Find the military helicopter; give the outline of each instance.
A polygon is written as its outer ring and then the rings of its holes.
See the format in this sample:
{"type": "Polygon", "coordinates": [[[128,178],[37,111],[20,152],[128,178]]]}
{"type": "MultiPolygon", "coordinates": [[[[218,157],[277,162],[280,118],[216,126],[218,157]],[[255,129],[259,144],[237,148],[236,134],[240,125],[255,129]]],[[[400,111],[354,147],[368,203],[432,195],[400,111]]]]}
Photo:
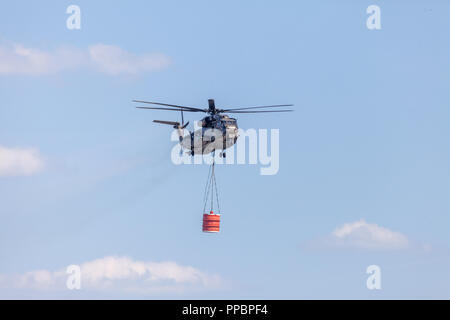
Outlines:
{"type": "Polygon", "coordinates": [[[223,113],[235,113],[239,114],[252,113],[292,112],[292,109],[272,110],[257,110],[260,109],[286,107],[294,106],[292,104],[276,105],[223,109],[216,108],[214,99],[208,99],[208,109],[185,106],[138,100],[133,100],[133,102],[163,106],[165,107],[151,107],[141,106],[135,107],[141,109],[162,110],[177,111],[181,112],[182,123],[172,121],[152,120],[156,123],[169,125],[178,130],[179,141],[181,146],[192,156],[196,154],[208,154],[217,150],[221,151],[219,155],[225,158],[226,156],[225,150],[235,144],[239,136],[237,120],[223,113]],[[184,130],[190,122],[184,123],[184,117],[183,112],[201,112],[209,114],[201,120],[201,128],[186,135],[184,130]]]}

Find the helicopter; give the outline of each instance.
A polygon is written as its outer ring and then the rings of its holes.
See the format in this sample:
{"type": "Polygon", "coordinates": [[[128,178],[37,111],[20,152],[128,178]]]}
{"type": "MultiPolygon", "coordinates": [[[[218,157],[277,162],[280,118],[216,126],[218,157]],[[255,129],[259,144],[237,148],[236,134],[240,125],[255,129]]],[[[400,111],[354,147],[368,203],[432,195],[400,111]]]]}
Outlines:
{"type": "Polygon", "coordinates": [[[272,105],[264,106],[233,108],[220,109],[216,108],[214,99],[208,99],[208,109],[194,107],[169,104],[139,100],[133,100],[133,102],[147,104],[163,106],[164,107],[157,107],[137,106],[138,109],[163,110],[177,111],[181,112],[181,124],[175,121],[153,120],[153,122],[161,124],[169,125],[178,130],[179,143],[183,149],[187,151],[190,156],[208,154],[217,150],[221,151],[219,156],[225,158],[226,154],[225,150],[235,144],[239,136],[237,120],[228,116],[224,113],[237,113],[235,114],[256,113],[291,112],[291,109],[273,110],[260,110],[258,109],[289,107],[293,104],[272,105]],[[185,135],[185,129],[190,122],[184,123],[184,116],[183,112],[201,112],[209,114],[201,120],[201,128],[185,135]]]}

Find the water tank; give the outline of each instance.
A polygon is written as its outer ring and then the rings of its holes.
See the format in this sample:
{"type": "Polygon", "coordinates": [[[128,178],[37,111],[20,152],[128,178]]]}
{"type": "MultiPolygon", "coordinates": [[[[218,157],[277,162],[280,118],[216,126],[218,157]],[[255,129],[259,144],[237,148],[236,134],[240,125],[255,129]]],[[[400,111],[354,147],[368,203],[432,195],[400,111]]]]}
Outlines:
{"type": "Polygon", "coordinates": [[[203,217],[203,232],[214,233],[216,233],[220,231],[220,214],[214,214],[211,210],[209,214],[204,214],[203,217]]]}

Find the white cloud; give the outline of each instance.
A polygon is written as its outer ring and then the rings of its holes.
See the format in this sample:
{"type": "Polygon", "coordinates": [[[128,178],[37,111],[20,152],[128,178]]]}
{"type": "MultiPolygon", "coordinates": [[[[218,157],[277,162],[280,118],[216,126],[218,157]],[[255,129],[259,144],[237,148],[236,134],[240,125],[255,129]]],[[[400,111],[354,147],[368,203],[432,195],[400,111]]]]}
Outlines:
{"type": "Polygon", "coordinates": [[[162,69],[166,67],[170,64],[170,59],[164,55],[159,53],[138,55],[126,51],[117,46],[101,44],[95,44],[83,50],[73,47],[60,47],[52,51],[45,51],[34,48],[29,48],[19,44],[16,44],[11,47],[5,46],[0,46],[0,74],[7,75],[19,74],[28,75],[37,75],[50,74],[82,68],[90,68],[97,71],[111,75],[128,74],[136,74],[150,72],[162,69]]]}
{"type": "Polygon", "coordinates": [[[30,75],[49,74],[67,70],[73,69],[82,65],[84,58],[83,52],[72,48],[62,47],[52,52],[48,52],[33,48],[27,48],[19,44],[15,44],[12,48],[3,46],[0,46],[0,74],[4,74],[8,75],[15,74],[23,74],[30,75]]]}
{"type": "Polygon", "coordinates": [[[137,55],[127,52],[120,48],[112,45],[97,44],[89,47],[89,54],[91,61],[98,70],[105,73],[113,75],[122,74],[137,74],[143,72],[149,72],[158,70],[168,66],[170,62],[168,58],[161,54],[151,54],[137,55]]]}
{"type": "MultiPolygon", "coordinates": [[[[104,291],[113,292],[117,291],[133,293],[153,294],[168,293],[183,293],[187,291],[208,290],[219,288],[222,284],[222,279],[217,275],[204,273],[193,267],[180,265],[173,262],[156,262],[136,261],[126,257],[120,257],[110,256],[80,264],[81,272],[81,289],[91,291],[104,291]]],[[[0,274],[0,288],[25,288],[41,290],[67,290],[66,283],[68,276],[65,269],[56,271],[41,270],[13,275],[0,274]]]]}
{"type": "Polygon", "coordinates": [[[31,148],[7,148],[0,146],[0,176],[9,176],[26,175],[30,175],[38,172],[42,170],[44,166],[44,162],[37,149],[31,148]]]}
{"type": "Polygon", "coordinates": [[[327,242],[332,246],[367,249],[403,249],[409,247],[409,241],[407,237],[401,233],[393,231],[375,224],[368,223],[363,220],[347,223],[335,229],[332,233],[327,242]]]}

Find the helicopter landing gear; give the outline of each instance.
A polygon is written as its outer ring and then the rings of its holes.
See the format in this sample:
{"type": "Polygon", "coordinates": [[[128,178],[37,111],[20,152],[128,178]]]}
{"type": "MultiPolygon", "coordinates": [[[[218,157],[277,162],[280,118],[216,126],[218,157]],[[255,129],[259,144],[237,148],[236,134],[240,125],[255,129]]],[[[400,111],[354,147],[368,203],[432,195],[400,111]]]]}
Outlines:
{"type": "Polygon", "coordinates": [[[224,152],[220,152],[219,156],[223,158],[226,158],[226,153],[224,152]]]}

